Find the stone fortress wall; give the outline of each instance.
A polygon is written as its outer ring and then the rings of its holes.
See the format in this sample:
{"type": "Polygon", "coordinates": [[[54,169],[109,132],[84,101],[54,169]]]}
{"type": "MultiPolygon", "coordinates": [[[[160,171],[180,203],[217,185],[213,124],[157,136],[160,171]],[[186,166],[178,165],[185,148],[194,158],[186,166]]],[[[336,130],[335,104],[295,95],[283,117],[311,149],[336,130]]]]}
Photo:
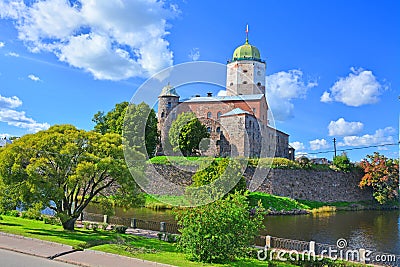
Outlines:
{"type": "MultiPolygon", "coordinates": [[[[363,201],[372,199],[372,193],[367,189],[362,190],[357,186],[363,174],[359,173],[348,173],[332,171],[298,170],[271,169],[262,185],[256,191],[298,199],[311,200],[315,201],[328,202],[345,201],[350,202],[363,201]]],[[[191,176],[195,173],[195,168],[184,171],[176,167],[167,165],[160,165],[154,164],[153,167],[158,173],[166,179],[174,183],[185,185],[191,184],[191,176]]],[[[249,181],[254,173],[254,168],[249,167],[244,174],[245,178],[249,181]]],[[[155,174],[151,171],[147,171],[147,176],[151,177],[155,174]]],[[[159,190],[165,192],[169,192],[167,187],[165,190],[159,190]]],[[[157,187],[162,188],[162,183],[157,187]]],[[[179,192],[170,192],[172,194],[179,192]]]]}

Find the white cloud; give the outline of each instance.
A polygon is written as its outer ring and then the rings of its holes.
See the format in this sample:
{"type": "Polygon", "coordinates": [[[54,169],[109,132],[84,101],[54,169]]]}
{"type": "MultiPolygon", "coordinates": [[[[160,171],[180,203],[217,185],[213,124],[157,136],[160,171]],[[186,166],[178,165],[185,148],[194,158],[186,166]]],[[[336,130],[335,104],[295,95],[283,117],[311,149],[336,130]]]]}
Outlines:
{"type": "Polygon", "coordinates": [[[17,57],[19,57],[19,54],[14,52],[10,52],[6,54],[6,56],[17,57]]]}
{"type": "Polygon", "coordinates": [[[39,123],[34,120],[33,119],[26,116],[24,111],[18,111],[10,109],[0,109],[0,120],[1,122],[5,122],[9,125],[14,126],[20,128],[26,129],[30,132],[35,132],[49,128],[51,126],[47,123],[39,123]]]}
{"type": "Polygon", "coordinates": [[[225,90],[220,90],[217,94],[217,96],[226,96],[227,95],[227,91],[225,90]]]}
{"type": "Polygon", "coordinates": [[[0,48],[4,47],[5,45],[5,43],[4,42],[0,42],[0,48]]]}
{"type": "Polygon", "coordinates": [[[22,101],[16,96],[9,97],[5,97],[1,95],[0,96],[0,109],[3,109],[14,108],[18,107],[22,105],[22,101]]]}
{"type": "Polygon", "coordinates": [[[345,118],[340,118],[336,121],[331,121],[328,126],[329,134],[329,136],[344,136],[353,135],[361,132],[363,128],[363,123],[359,122],[347,122],[343,119],[345,118]]]}
{"type": "Polygon", "coordinates": [[[325,139],[315,139],[317,140],[313,140],[309,142],[310,146],[311,151],[312,150],[315,150],[326,149],[330,147],[330,146],[325,139]]]}
{"type": "Polygon", "coordinates": [[[39,123],[31,118],[27,117],[24,111],[18,111],[14,109],[23,105],[22,101],[16,96],[9,97],[5,97],[0,95],[0,122],[4,122],[9,125],[21,128],[26,129],[30,132],[35,132],[49,128],[51,126],[47,123],[39,123]]]}
{"type": "Polygon", "coordinates": [[[193,48],[189,54],[188,56],[190,60],[195,61],[197,61],[200,57],[200,52],[199,48],[193,48]]]}
{"type": "Polygon", "coordinates": [[[39,77],[32,74],[31,74],[27,76],[29,77],[28,78],[32,80],[33,81],[38,82],[36,81],[41,81],[41,79],[39,77]]]}
{"type": "Polygon", "coordinates": [[[376,130],[374,134],[368,134],[361,136],[346,136],[343,138],[343,142],[339,142],[337,146],[362,146],[379,145],[391,143],[395,143],[395,139],[392,135],[397,131],[392,127],[387,127],[385,128],[376,130]]]}
{"type": "Polygon", "coordinates": [[[356,107],[367,104],[371,104],[375,103],[379,100],[379,96],[384,89],[385,89],[383,85],[378,82],[376,78],[370,70],[367,70],[351,68],[351,73],[346,77],[342,77],[330,88],[330,92],[325,91],[321,97],[321,102],[329,102],[334,101],[341,102],[347,105],[356,107]]]}
{"type": "Polygon", "coordinates": [[[296,151],[300,150],[304,150],[305,148],[304,144],[302,142],[297,141],[289,143],[291,147],[292,146],[296,151]]]}
{"type": "Polygon", "coordinates": [[[147,0],[133,1],[112,0],[104,1],[83,0],[74,2],[62,0],[33,1],[25,5],[22,1],[14,0],[6,3],[0,1],[0,17],[16,20],[16,27],[19,33],[19,38],[34,52],[52,52],[61,60],[74,67],[79,68],[91,73],[96,79],[119,80],[137,76],[147,77],[172,64],[173,55],[165,38],[168,26],[167,21],[181,12],[175,4],[167,7],[164,1],[147,0]]]}
{"type": "Polygon", "coordinates": [[[8,139],[13,135],[5,133],[0,133],[0,139],[5,139],[6,138],[8,139]]]}
{"type": "Polygon", "coordinates": [[[284,121],[288,119],[293,117],[294,106],[291,99],[300,98],[304,98],[306,95],[308,90],[318,85],[316,81],[309,81],[305,82],[303,78],[303,72],[300,70],[290,70],[286,72],[283,71],[270,75],[266,77],[266,94],[268,101],[269,106],[273,113],[274,119],[280,121],[284,121]]]}

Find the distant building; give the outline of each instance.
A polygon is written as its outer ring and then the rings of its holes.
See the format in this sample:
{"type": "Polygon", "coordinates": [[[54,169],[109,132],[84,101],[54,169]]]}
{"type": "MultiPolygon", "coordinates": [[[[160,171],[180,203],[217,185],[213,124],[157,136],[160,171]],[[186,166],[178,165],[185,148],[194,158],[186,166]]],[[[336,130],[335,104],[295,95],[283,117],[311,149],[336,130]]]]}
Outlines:
{"type": "Polygon", "coordinates": [[[7,145],[7,144],[11,144],[12,142],[12,141],[8,139],[5,137],[6,138],[1,138],[0,141],[0,147],[3,147],[7,145]]]}
{"type": "Polygon", "coordinates": [[[265,94],[265,77],[266,63],[261,59],[259,50],[248,42],[246,37],[246,42],[235,49],[232,59],[227,63],[226,96],[214,96],[210,93],[206,96],[197,96],[180,103],[180,97],[174,87],[169,84],[163,88],[159,96],[158,109],[158,127],[161,139],[161,145],[158,153],[165,153],[165,144],[171,124],[181,112],[194,112],[203,124],[207,127],[212,143],[204,154],[215,156],[280,157],[294,159],[294,149],[289,146],[289,135],[268,125],[268,107],[265,94]]]}

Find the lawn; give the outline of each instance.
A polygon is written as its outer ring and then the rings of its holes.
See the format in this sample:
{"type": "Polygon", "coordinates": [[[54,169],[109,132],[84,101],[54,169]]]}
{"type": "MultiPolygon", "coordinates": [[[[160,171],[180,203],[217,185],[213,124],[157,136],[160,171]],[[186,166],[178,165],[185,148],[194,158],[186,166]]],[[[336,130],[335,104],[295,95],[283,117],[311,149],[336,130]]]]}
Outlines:
{"type": "Polygon", "coordinates": [[[70,245],[74,247],[83,247],[106,252],[133,257],[163,263],[179,266],[249,266],[296,266],[280,262],[269,262],[259,261],[255,259],[241,259],[237,261],[224,264],[208,264],[192,262],[186,259],[184,254],[178,251],[175,244],[168,243],[157,239],[152,239],[126,234],[120,234],[110,231],[98,231],[79,229],[72,231],[64,231],[61,226],[45,224],[41,221],[38,221],[2,215],[3,220],[0,220],[0,231],[24,236],[44,240],[70,245]]]}

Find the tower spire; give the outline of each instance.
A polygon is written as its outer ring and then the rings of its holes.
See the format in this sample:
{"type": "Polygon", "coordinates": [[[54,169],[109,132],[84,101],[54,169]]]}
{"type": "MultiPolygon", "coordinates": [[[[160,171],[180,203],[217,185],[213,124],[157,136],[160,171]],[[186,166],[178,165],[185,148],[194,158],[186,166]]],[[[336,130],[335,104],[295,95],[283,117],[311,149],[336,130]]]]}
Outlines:
{"type": "Polygon", "coordinates": [[[249,32],[248,28],[248,24],[246,24],[246,32],[245,30],[246,34],[246,44],[248,44],[248,30],[249,32]]]}

